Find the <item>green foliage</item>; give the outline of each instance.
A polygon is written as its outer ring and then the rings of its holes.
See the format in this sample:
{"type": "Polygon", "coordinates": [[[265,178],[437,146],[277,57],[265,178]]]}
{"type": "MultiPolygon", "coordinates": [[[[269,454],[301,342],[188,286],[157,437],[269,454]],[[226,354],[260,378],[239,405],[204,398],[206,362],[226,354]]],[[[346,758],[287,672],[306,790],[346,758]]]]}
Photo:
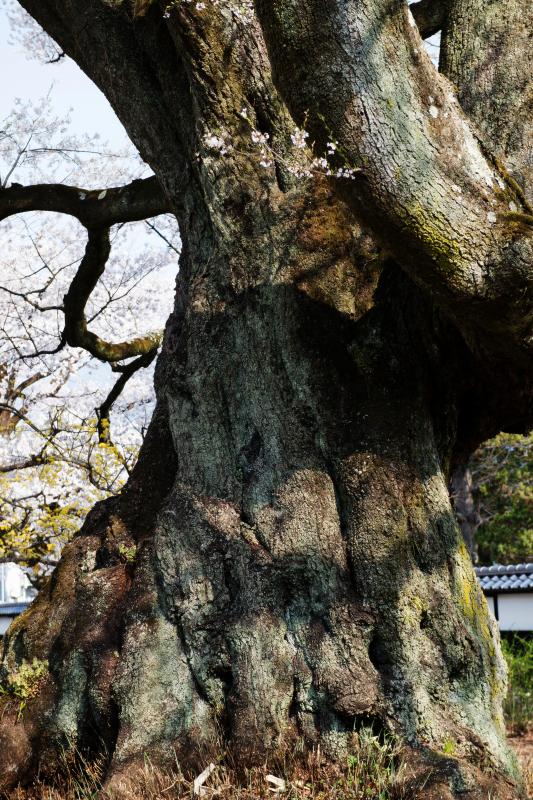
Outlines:
{"type": "Polygon", "coordinates": [[[14,699],[19,702],[19,714],[21,714],[26,706],[28,699],[36,695],[41,681],[48,672],[48,662],[35,658],[30,662],[24,660],[16,672],[9,673],[4,681],[0,686],[0,694],[14,699]]]}
{"type": "MultiPolygon", "coordinates": [[[[111,442],[98,442],[97,419],[88,419],[76,429],[70,429],[71,438],[66,446],[51,448],[42,459],[42,463],[31,469],[17,470],[0,475],[0,560],[13,561],[28,569],[31,582],[39,589],[47,575],[57,562],[62,549],[80,528],[88,512],[95,503],[119,492],[124,485],[128,472],[137,459],[138,447],[133,445],[119,447],[111,442]]],[[[13,437],[13,448],[16,443],[16,437],[23,431],[16,431],[13,437]]],[[[129,554],[122,554],[127,561],[135,559],[129,554]]]]}
{"type": "Polygon", "coordinates": [[[509,674],[509,686],[504,708],[508,726],[514,733],[521,733],[533,725],[533,638],[514,635],[502,640],[502,648],[507,662],[509,674]]]}
{"type": "Polygon", "coordinates": [[[124,544],[120,544],[118,548],[119,554],[125,563],[133,564],[135,561],[137,553],[137,549],[136,545],[128,546],[124,544]]]}
{"type": "Polygon", "coordinates": [[[456,744],[452,739],[448,739],[444,742],[442,750],[445,755],[453,756],[456,751],[456,744]]]}
{"type": "Polygon", "coordinates": [[[472,475],[477,488],[479,507],[482,523],[477,533],[478,554],[480,564],[533,562],[533,432],[526,436],[501,434],[478,449],[472,460],[472,475]]]}

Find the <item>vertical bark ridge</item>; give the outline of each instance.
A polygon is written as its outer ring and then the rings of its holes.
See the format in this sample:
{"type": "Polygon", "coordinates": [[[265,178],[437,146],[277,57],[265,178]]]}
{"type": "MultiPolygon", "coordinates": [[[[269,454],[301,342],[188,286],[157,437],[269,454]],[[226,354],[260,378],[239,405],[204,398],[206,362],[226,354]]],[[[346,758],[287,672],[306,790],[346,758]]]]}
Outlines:
{"type": "Polygon", "coordinates": [[[521,0],[500,0],[490,3],[476,1],[451,0],[442,37],[441,69],[459,89],[458,97],[462,106],[476,122],[487,148],[504,163],[524,190],[531,204],[533,200],[533,137],[531,125],[531,115],[533,107],[533,80],[528,65],[531,58],[531,30],[533,26],[533,10],[530,4],[521,0]]]}

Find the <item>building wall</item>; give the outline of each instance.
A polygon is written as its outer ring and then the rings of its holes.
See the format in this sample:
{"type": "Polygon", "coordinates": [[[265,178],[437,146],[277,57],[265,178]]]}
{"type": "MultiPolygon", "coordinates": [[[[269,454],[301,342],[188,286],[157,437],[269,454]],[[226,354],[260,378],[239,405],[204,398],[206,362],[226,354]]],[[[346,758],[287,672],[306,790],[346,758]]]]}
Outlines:
{"type": "MultiPolygon", "coordinates": [[[[533,593],[523,592],[518,593],[497,594],[497,617],[500,630],[505,631],[515,631],[520,632],[533,631],[533,593]]],[[[492,612],[496,615],[495,600],[492,596],[487,599],[492,612]]]]}
{"type": "Polygon", "coordinates": [[[32,587],[25,573],[18,565],[11,563],[0,563],[0,637],[2,637],[15,617],[24,609],[25,605],[31,601],[35,595],[35,591],[32,587]]]}
{"type": "Polygon", "coordinates": [[[35,593],[26,575],[18,565],[11,563],[0,563],[0,604],[26,602],[34,598],[35,593]]]}
{"type": "Polygon", "coordinates": [[[489,608],[493,615],[497,617],[500,630],[505,631],[513,631],[522,632],[533,631],[533,593],[527,593],[504,594],[499,594],[496,596],[488,596],[487,601],[489,608]]]}
{"type": "Polygon", "coordinates": [[[11,623],[15,617],[13,616],[8,616],[0,615],[0,637],[4,635],[8,628],[11,623]]]}

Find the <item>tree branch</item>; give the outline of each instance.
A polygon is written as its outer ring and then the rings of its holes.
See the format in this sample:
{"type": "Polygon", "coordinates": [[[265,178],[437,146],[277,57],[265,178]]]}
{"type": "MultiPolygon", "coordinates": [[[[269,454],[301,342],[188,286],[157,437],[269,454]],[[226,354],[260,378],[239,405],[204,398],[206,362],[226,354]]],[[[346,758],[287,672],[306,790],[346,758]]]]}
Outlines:
{"type": "Polygon", "coordinates": [[[5,474],[26,469],[42,466],[45,462],[40,455],[31,455],[31,456],[5,464],[0,464],[0,473],[5,474]]]}
{"type": "Polygon", "coordinates": [[[114,404],[124,389],[127,383],[130,379],[139,369],[148,367],[153,361],[157,352],[157,348],[155,348],[136,359],[122,368],[120,377],[117,380],[106,398],[96,411],[98,420],[97,428],[99,437],[99,442],[108,444],[111,442],[110,431],[110,412],[114,404]]]}
{"type": "MultiPolygon", "coordinates": [[[[27,408],[26,398],[24,393],[26,389],[33,385],[45,377],[43,373],[38,372],[17,384],[16,381],[16,373],[14,369],[7,373],[7,369],[5,365],[0,365],[0,379],[5,378],[8,373],[7,383],[2,402],[6,405],[0,406],[0,436],[7,436],[13,433],[21,420],[21,415],[26,414],[27,408]],[[13,413],[14,404],[18,401],[22,401],[21,406],[17,409],[17,413],[13,413]]],[[[11,471],[10,468],[4,471],[11,471]]]]}
{"type": "Polygon", "coordinates": [[[104,270],[110,251],[109,228],[89,228],[86,250],[77,272],[64,299],[65,329],[65,339],[70,346],[83,348],[97,359],[106,362],[115,362],[157,351],[162,336],[161,332],[153,333],[127,341],[113,344],[102,339],[94,333],[88,330],[85,309],[89,298],[104,270]]]}
{"type": "Polygon", "coordinates": [[[426,39],[434,35],[442,29],[446,16],[445,0],[420,0],[410,6],[410,10],[415,20],[422,38],[426,39]]]}
{"type": "Polygon", "coordinates": [[[95,190],[89,190],[58,184],[45,184],[26,186],[15,184],[10,187],[0,190],[0,221],[16,214],[32,211],[46,211],[62,213],[76,217],[85,227],[109,227],[114,224],[141,220],[171,211],[171,209],[156,177],[152,176],[146,179],[134,181],[123,187],[95,190]]]}
{"type": "Polygon", "coordinates": [[[46,433],[39,428],[36,424],[32,422],[26,414],[22,410],[3,402],[0,402],[0,411],[7,411],[26,425],[35,433],[45,441],[41,452],[43,454],[48,444],[58,451],[59,449],[54,440],[55,437],[59,431],[55,430],[50,433],[46,433]]]}

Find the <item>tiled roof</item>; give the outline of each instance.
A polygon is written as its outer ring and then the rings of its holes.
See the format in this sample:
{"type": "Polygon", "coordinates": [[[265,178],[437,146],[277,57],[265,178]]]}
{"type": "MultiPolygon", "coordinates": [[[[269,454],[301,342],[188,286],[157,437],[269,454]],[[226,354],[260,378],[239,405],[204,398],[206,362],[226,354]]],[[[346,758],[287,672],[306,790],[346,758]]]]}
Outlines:
{"type": "Polygon", "coordinates": [[[29,607],[29,602],[24,602],[22,603],[0,603],[0,616],[15,616],[25,611],[29,607]]]}
{"type": "Polygon", "coordinates": [[[533,563],[526,564],[506,565],[495,565],[488,567],[476,567],[475,570],[484,592],[515,592],[526,591],[533,592],[533,563]]]}

